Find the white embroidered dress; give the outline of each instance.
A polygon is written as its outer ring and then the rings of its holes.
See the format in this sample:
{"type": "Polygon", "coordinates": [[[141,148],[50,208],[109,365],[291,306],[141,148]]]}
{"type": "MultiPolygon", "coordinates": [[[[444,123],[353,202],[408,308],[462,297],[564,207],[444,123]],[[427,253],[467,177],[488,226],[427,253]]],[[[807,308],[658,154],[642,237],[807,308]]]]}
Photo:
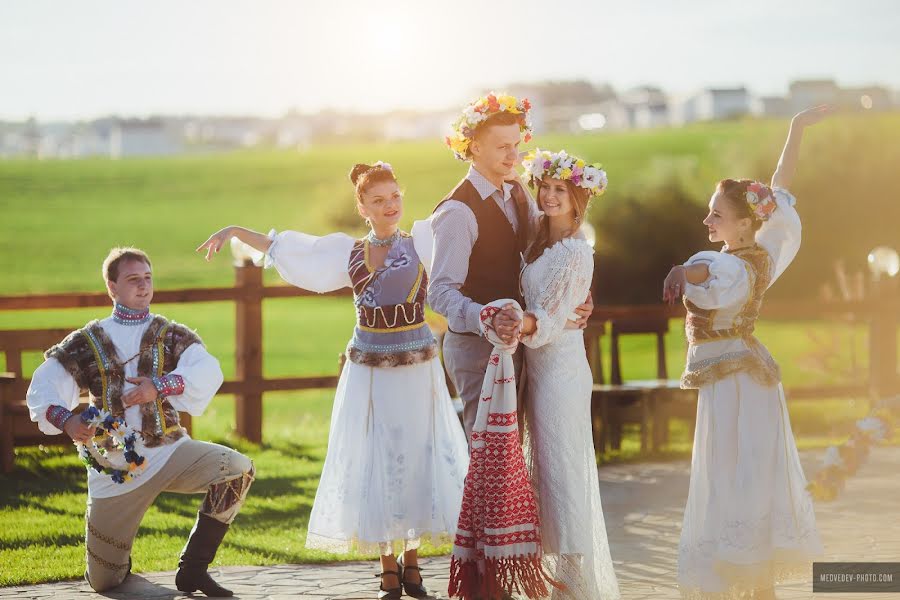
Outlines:
{"type": "Polygon", "coordinates": [[[430,269],[431,239],[429,230],[424,244],[406,235],[392,245],[383,265],[369,265],[367,245],[342,233],[318,237],[290,231],[270,235],[274,239],[266,258],[266,266],[273,265],[288,283],[320,293],[353,286],[358,320],[335,395],[326,457],[310,517],[306,547],[342,553],[354,550],[387,554],[396,550],[417,548],[423,536],[447,543],[455,533],[468,461],[467,443],[446,386],[443,368],[438,357],[402,362],[397,366],[374,366],[364,363],[385,349],[383,365],[409,353],[428,351],[435,343],[424,321],[423,305],[412,310],[411,304],[424,304],[424,270],[430,269]],[[422,323],[398,327],[393,334],[366,318],[386,319],[389,326],[414,317],[422,316],[422,323]],[[392,341],[388,347],[379,336],[392,341]]]}
{"type": "Polygon", "coordinates": [[[553,598],[590,599],[614,599],[620,597],[609,549],[601,501],[590,414],[590,404],[593,379],[586,355],[582,329],[565,329],[566,320],[578,318],[573,310],[587,299],[593,274],[593,250],[583,239],[567,238],[555,244],[522,270],[521,284],[527,310],[537,318],[537,331],[523,339],[526,349],[526,459],[530,464],[533,483],[537,491],[545,565],[549,574],[568,588],[566,592],[554,591],[553,598]]]}
{"type": "Polygon", "coordinates": [[[690,486],[679,547],[678,578],[682,598],[739,598],[749,589],[771,587],[774,583],[796,577],[809,579],[812,561],[823,553],[816,526],[813,507],[799,459],[777,367],[765,349],[750,334],[755,317],[765,289],[781,275],[799,251],[801,226],[792,194],[775,187],[776,211],[756,234],[756,246],[744,252],[700,252],[685,264],[707,263],[711,275],[700,285],[688,284],[685,294],[689,321],[701,314],[696,333],[689,324],[689,337],[706,337],[689,346],[685,380],[699,388],[696,432],[693,444],[690,486]]]}

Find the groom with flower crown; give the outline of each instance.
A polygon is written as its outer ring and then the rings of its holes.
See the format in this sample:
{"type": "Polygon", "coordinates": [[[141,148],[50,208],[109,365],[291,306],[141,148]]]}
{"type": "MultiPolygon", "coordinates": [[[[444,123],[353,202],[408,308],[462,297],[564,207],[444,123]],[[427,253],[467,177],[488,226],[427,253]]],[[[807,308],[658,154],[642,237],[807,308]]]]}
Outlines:
{"type": "MultiPolygon", "coordinates": [[[[532,135],[529,100],[492,92],[468,105],[453,125],[453,133],[444,140],[458,160],[470,163],[467,175],[436,207],[431,219],[434,244],[432,275],[428,290],[429,305],[447,318],[449,330],[444,338],[443,357],[451,379],[463,402],[463,422],[467,437],[471,436],[483,380],[492,346],[481,333],[480,314],[485,305],[502,297],[520,301],[519,276],[523,254],[534,235],[533,226],[539,214],[537,204],[519,180],[515,168],[520,158],[519,148],[522,141],[529,143],[532,135]]],[[[517,335],[522,322],[504,311],[493,318],[494,329],[504,342],[511,342],[517,335]]],[[[570,327],[585,327],[594,306],[589,299],[575,311],[581,319],[569,323],[570,327]]],[[[522,352],[515,352],[514,359],[517,377],[521,372],[522,352]]]]}
{"type": "MultiPolygon", "coordinates": [[[[453,132],[445,140],[457,159],[470,163],[467,175],[436,207],[430,221],[434,240],[428,300],[433,309],[447,318],[448,328],[443,344],[443,359],[451,379],[463,402],[463,425],[470,444],[470,463],[454,545],[449,593],[465,600],[507,598],[517,590],[531,597],[543,596],[554,582],[544,575],[540,562],[541,549],[538,514],[519,442],[517,381],[521,381],[523,352],[517,348],[522,319],[519,279],[523,254],[534,237],[534,226],[540,214],[536,203],[516,176],[520,142],[531,140],[530,101],[503,94],[491,93],[469,104],[453,125],[453,132]],[[497,300],[516,306],[516,310],[499,310],[497,300]]],[[[567,327],[584,327],[594,307],[589,299],[576,310],[580,320],[567,323],[567,327]]]]}
{"type": "Polygon", "coordinates": [[[131,548],[143,516],[161,492],[206,493],[188,541],[181,554],[175,581],[177,589],[188,594],[198,590],[210,597],[232,596],[232,592],[216,584],[207,571],[230,525],[243,504],[255,473],[251,459],[225,446],[193,440],[180,425],[178,411],[201,416],[224,379],[218,360],[209,354],[195,332],[150,311],[153,289],[150,257],[136,248],[113,248],[102,266],[108,292],[114,303],[112,316],[100,321],[92,321],[46,352],[46,360],[35,372],[26,397],[31,419],[49,436],[66,432],[78,446],[80,456],[88,467],[88,496],[86,517],[86,580],[95,591],[103,592],[120,585],[131,571],[131,548]],[[82,390],[88,390],[91,405],[80,414],[74,414],[82,390]]]}

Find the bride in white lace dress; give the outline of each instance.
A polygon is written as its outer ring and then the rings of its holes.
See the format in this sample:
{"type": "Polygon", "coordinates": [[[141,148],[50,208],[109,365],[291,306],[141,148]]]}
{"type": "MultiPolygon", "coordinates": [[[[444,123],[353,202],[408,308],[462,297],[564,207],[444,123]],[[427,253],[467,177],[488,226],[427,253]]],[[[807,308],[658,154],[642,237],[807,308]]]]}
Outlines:
{"type": "Polygon", "coordinates": [[[593,251],[579,230],[589,199],[604,192],[607,174],[598,168],[563,152],[556,154],[538,150],[525,159],[526,173],[538,187],[538,201],[544,214],[536,228],[537,238],[528,251],[520,282],[526,306],[520,338],[526,347],[526,454],[539,502],[544,560],[549,574],[566,586],[566,591],[554,590],[554,598],[603,600],[620,597],[609,549],[601,502],[590,415],[592,377],[584,346],[583,330],[565,328],[574,310],[588,296],[593,273],[593,251]]]}

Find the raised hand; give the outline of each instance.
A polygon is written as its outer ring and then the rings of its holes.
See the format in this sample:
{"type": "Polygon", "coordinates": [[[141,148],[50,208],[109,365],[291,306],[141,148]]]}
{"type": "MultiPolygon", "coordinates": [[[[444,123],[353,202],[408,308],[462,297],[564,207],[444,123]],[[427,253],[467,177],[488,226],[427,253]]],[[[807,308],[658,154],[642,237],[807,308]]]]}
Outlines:
{"type": "Polygon", "coordinates": [[[816,124],[834,112],[834,107],[827,105],[822,105],[799,112],[792,120],[787,139],[777,166],[771,180],[772,187],[789,188],[793,181],[799,156],[799,151],[803,132],[807,126],[816,124]]]}
{"type": "Polygon", "coordinates": [[[821,105],[802,111],[794,116],[792,120],[792,125],[805,127],[816,124],[835,112],[835,108],[830,105],[821,105]]]}
{"type": "Polygon", "coordinates": [[[210,261],[213,255],[219,252],[225,243],[228,242],[233,235],[233,228],[229,226],[218,231],[211,236],[195,250],[198,252],[206,248],[206,253],[205,260],[210,261]]]}

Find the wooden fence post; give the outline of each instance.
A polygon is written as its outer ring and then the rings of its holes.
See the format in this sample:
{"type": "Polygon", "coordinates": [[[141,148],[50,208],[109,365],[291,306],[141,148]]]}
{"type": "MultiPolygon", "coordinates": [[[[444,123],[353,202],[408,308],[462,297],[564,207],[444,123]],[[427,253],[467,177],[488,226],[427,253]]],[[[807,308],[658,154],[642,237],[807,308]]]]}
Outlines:
{"type": "Polygon", "coordinates": [[[877,401],[885,397],[897,393],[898,365],[897,343],[898,317],[897,301],[900,297],[897,293],[895,281],[875,281],[875,309],[871,317],[870,325],[869,348],[870,389],[873,401],[877,401]]]}
{"type": "Polygon", "coordinates": [[[244,388],[235,396],[236,406],[236,427],[238,435],[254,443],[262,443],[262,310],[263,284],[262,269],[253,265],[251,261],[247,260],[235,266],[237,295],[236,306],[236,336],[235,340],[236,378],[244,388]]]}

